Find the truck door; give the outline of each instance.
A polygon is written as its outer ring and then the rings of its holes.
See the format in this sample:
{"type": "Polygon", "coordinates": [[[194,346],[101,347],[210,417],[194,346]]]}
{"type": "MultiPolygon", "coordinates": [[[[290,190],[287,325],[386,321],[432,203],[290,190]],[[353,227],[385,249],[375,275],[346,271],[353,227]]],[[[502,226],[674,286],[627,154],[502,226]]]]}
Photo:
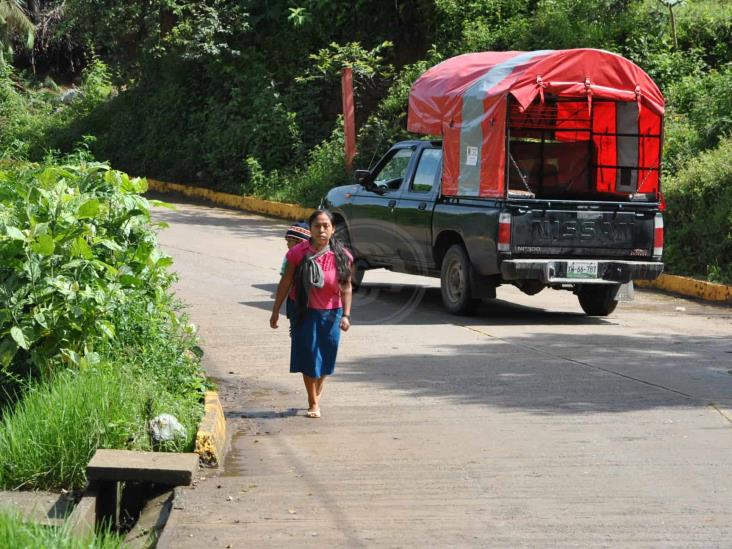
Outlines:
{"type": "Polygon", "coordinates": [[[416,167],[413,171],[413,176],[404,189],[399,199],[395,213],[395,225],[400,229],[400,236],[397,243],[397,254],[399,258],[411,264],[422,267],[432,267],[434,263],[432,249],[432,214],[439,186],[439,179],[441,171],[442,149],[425,147],[420,151],[416,167]]]}
{"type": "Polygon", "coordinates": [[[409,171],[414,153],[414,147],[393,149],[381,160],[372,173],[373,188],[367,189],[362,187],[353,195],[350,231],[352,243],[358,256],[390,264],[396,256],[396,238],[393,225],[394,213],[401,191],[402,184],[409,171]]]}

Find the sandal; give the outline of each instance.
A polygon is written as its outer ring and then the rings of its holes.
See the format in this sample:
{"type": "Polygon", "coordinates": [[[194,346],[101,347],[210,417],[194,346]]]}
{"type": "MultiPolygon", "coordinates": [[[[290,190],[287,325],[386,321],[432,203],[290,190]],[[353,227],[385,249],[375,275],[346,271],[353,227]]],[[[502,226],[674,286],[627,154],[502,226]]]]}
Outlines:
{"type": "Polygon", "coordinates": [[[308,410],[305,415],[308,418],[313,418],[318,419],[316,418],[321,418],[321,413],[319,409],[318,410],[312,411],[308,410]]]}

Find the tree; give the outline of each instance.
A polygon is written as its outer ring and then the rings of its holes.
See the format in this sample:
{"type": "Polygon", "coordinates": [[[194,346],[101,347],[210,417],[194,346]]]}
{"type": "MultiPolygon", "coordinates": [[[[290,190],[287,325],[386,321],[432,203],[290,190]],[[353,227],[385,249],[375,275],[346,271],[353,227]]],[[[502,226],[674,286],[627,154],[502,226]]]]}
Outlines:
{"type": "Polygon", "coordinates": [[[675,51],[678,50],[678,45],[676,25],[675,17],[673,9],[678,5],[682,4],[683,0],[658,0],[661,4],[668,8],[669,12],[675,51]]]}

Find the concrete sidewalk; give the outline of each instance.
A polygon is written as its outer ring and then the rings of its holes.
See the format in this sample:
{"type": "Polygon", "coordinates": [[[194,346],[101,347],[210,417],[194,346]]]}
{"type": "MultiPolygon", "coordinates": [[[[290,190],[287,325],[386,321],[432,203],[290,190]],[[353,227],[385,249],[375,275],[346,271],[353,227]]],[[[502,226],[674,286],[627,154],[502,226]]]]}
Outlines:
{"type": "Polygon", "coordinates": [[[371,271],[353,309],[354,327],[343,338],[336,375],[327,382],[321,421],[303,418],[306,400],[300,377],[288,373],[289,339],[285,327],[272,331],[267,323],[284,247],[284,225],[262,217],[183,204],[178,212],[159,212],[156,216],[172,224],[160,237],[181,276],[177,294],[190,304],[191,319],[201,327],[207,369],[217,381],[233,440],[222,472],[205,471],[198,485],[184,491],[160,545],[166,547],[292,547],[677,546],[728,547],[732,521],[729,456],[732,451],[732,374],[732,309],[639,292],[635,304],[623,304],[606,320],[585,317],[571,293],[546,291],[531,298],[509,288],[499,288],[498,301],[484,307],[476,318],[461,319],[447,315],[439,304],[437,281],[371,271]]]}

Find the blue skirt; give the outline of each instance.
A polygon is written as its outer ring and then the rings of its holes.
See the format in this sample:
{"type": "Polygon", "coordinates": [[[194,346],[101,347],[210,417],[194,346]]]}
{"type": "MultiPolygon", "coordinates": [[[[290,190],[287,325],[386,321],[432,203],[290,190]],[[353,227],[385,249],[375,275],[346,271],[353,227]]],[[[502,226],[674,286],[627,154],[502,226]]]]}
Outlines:
{"type": "Polygon", "coordinates": [[[301,373],[316,379],[328,375],[333,375],[340,336],[340,322],[342,314],[342,308],[328,310],[308,309],[298,324],[291,317],[291,344],[290,373],[301,373]]]}

